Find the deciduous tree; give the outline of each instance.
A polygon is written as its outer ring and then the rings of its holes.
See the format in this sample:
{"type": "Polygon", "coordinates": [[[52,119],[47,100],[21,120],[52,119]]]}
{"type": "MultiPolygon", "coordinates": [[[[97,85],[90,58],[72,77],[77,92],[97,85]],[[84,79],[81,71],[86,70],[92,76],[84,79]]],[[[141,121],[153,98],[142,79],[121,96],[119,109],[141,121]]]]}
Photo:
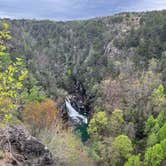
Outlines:
{"type": "Polygon", "coordinates": [[[0,25],[2,30],[0,30],[0,99],[1,117],[2,119],[5,114],[6,120],[7,120],[11,119],[8,117],[11,117],[11,112],[16,106],[16,105],[18,94],[21,90],[23,85],[23,81],[27,74],[27,71],[23,63],[23,62],[22,58],[17,57],[13,60],[11,60],[11,55],[8,53],[7,48],[7,43],[11,38],[10,33],[8,30],[8,24],[4,23],[0,25]]]}
{"type": "Polygon", "coordinates": [[[25,123],[29,125],[33,135],[34,135],[38,134],[41,130],[42,129],[51,127],[51,125],[55,124],[56,120],[57,120],[58,110],[57,106],[55,102],[49,99],[45,99],[45,100],[40,103],[41,102],[34,102],[28,103],[23,111],[23,119],[25,123]]]}
{"type": "Polygon", "coordinates": [[[163,152],[162,148],[160,144],[158,144],[154,145],[154,146],[147,149],[145,153],[144,165],[147,166],[160,166],[160,164],[163,158],[164,158],[163,153],[163,152]]]}

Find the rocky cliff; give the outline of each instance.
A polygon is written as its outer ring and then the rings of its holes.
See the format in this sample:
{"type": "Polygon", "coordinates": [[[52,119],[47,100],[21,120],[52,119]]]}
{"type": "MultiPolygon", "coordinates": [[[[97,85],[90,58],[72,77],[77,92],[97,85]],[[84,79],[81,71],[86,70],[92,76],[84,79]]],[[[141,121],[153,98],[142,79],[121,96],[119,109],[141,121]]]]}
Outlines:
{"type": "Polygon", "coordinates": [[[45,146],[34,137],[33,137],[22,127],[11,126],[7,126],[3,128],[0,128],[0,145],[3,151],[4,155],[4,156],[3,160],[0,160],[0,165],[1,165],[5,164],[6,166],[10,165],[27,166],[51,166],[55,165],[52,155],[49,151],[46,146],[45,146]]]}

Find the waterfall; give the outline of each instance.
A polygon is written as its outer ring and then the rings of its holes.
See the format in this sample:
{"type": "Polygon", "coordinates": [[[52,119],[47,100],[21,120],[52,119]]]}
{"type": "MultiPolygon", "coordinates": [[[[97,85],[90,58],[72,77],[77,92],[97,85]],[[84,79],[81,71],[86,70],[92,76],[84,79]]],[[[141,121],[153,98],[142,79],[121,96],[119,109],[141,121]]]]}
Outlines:
{"type": "Polygon", "coordinates": [[[88,123],[88,118],[80,114],[73,108],[69,99],[67,98],[65,101],[66,106],[68,113],[69,117],[73,120],[78,123],[82,122],[86,124],[88,123]]]}

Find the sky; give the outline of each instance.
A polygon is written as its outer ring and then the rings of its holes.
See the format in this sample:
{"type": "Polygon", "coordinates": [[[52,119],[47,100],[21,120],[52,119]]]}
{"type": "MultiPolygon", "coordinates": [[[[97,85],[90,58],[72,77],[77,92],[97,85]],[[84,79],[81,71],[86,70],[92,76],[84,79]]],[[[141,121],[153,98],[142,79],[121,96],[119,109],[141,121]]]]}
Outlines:
{"type": "Polygon", "coordinates": [[[166,9],[166,0],[0,0],[0,18],[10,18],[23,19],[21,18],[30,19],[47,19],[60,21],[59,20],[65,21],[68,20],[72,20],[87,19],[102,16],[108,16],[112,15],[116,13],[131,11],[140,11],[159,10],[166,9]]]}

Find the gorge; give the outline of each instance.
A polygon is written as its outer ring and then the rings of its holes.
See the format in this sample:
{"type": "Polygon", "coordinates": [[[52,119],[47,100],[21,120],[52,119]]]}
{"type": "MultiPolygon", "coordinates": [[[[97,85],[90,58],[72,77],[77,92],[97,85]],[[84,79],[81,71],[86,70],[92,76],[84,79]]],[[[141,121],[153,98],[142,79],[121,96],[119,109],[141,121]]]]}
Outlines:
{"type": "Polygon", "coordinates": [[[165,151],[166,139],[166,43],[166,10],[161,11],[141,12],[126,12],[106,17],[102,17],[86,20],[67,21],[65,22],[61,21],[57,22],[48,20],[12,19],[1,19],[2,24],[0,27],[0,122],[5,123],[10,139],[5,136],[5,131],[2,127],[0,133],[8,146],[11,144],[13,149],[3,147],[3,142],[0,147],[0,163],[6,150],[16,153],[23,154],[16,159],[21,161],[25,153],[24,163],[30,162],[32,166],[33,159],[41,165],[42,160],[49,165],[70,166],[102,166],[139,166],[143,165],[148,166],[164,166],[166,161],[165,151]],[[33,144],[40,147],[35,148],[34,156],[30,154],[33,149],[33,144]],[[26,128],[30,134],[26,134],[26,128]],[[20,127],[24,126],[22,130],[20,127]]]}

